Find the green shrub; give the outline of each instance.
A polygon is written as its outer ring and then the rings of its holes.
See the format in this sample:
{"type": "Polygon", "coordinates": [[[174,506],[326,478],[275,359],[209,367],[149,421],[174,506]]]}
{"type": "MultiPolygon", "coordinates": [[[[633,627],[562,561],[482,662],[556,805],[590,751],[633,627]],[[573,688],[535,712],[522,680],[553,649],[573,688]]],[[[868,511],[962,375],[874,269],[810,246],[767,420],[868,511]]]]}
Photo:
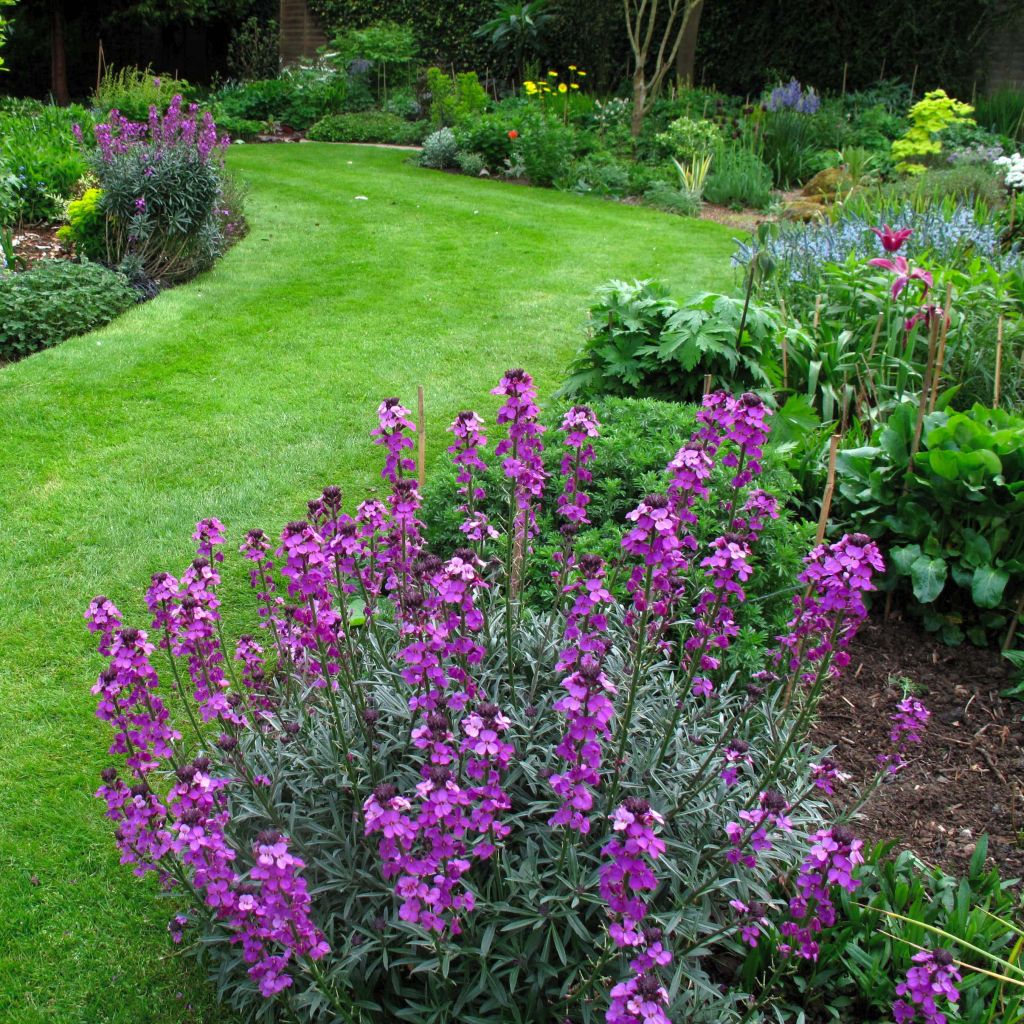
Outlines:
{"type": "Polygon", "coordinates": [[[305,66],[286,70],[280,77],[228,85],[219,90],[213,98],[216,106],[230,118],[254,122],[277,121],[302,132],[331,113],[341,112],[345,106],[348,90],[346,75],[331,68],[305,66]]]}
{"type": "Polygon", "coordinates": [[[926,629],[940,632],[946,642],[960,642],[965,632],[978,645],[1003,631],[1024,588],[1024,419],[979,405],[959,414],[941,409],[924,417],[919,451],[912,456],[919,404],[916,400],[903,403],[892,413],[876,444],[840,452],[839,486],[833,508],[834,518],[882,541],[888,563],[888,588],[897,590],[923,618],[926,629]]]}
{"type": "Polygon", "coordinates": [[[514,152],[521,161],[526,177],[532,185],[551,186],[563,180],[570,169],[570,160],[573,150],[573,132],[563,125],[543,118],[525,120],[514,145],[514,152]]]}
{"type": "Polygon", "coordinates": [[[959,163],[952,166],[931,168],[920,174],[893,184],[888,191],[891,197],[897,201],[904,200],[909,202],[916,208],[923,208],[929,205],[939,203],[948,197],[971,204],[980,199],[989,209],[997,209],[1005,203],[1005,189],[992,164],[959,163]]]}
{"type": "Polygon", "coordinates": [[[383,143],[395,145],[416,145],[422,141],[424,131],[429,130],[426,122],[408,122],[393,114],[377,111],[362,113],[333,114],[320,120],[307,133],[307,138],[314,141],[360,143],[383,143]]]}
{"type": "Polygon", "coordinates": [[[189,90],[188,82],[167,74],[155,75],[151,68],[124,67],[120,69],[107,68],[92,98],[92,104],[103,116],[116,109],[131,121],[146,122],[150,107],[155,105],[160,113],[164,113],[176,93],[187,97],[189,90]]]}
{"type": "Polygon", "coordinates": [[[705,199],[710,202],[730,207],[764,209],[771,202],[772,173],[762,159],[745,144],[724,143],[716,148],[711,170],[705,189],[705,199]]]}
{"type": "Polygon", "coordinates": [[[46,260],[21,273],[0,275],[0,360],[14,360],[105,324],[131,306],[138,298],[123,276],[94,263],[75,263],[64,260],[46,260]]]}
{"type": "Polygon", "coordinates": [[[975,102],[975,112],[978,123],[996,134],[1019,142],[1024,141],[1024,89],[1016,88],[1003,88],[977,98],[975,102]]]}
{"type": "Polygon", "coordinates": [[[105,224],[106,220],[102,205],[103,190],[94,187],[86,189],[80,198],[69,201],[67,209],[67,225],[59,229],[58,236],[63,242],[74,245],[76,253],[91,260],[103,260],[106,256],[106,237],[105,224]]]}
{"type": "Polygon", "coordinates": [[[896,169],[905,173],[914,174],[922,173],[926,168],[925,160],[933,160],[942,150],[941,136],[950,126],[959,123],[976,123],[969,116],[974,110],[970,105],[950,97],[940,88],[928,93],[910,108],[908,114],[909,128],[892,144],[892,157],[897,161],[896,169]]]}
{"type": "Polygon", "coordinates": [[[485,161],[480,154],[471,152],[459,152],[456,157],[456,161],[461,171],[465,174],[472,176],[479,176],[485,171],[486,167],[485,161]]]}
{"type": "Polygon", "coordinates": [[[227,64],[229,72],[236,80],[244,82],[271,78],[277,75],[280,69],[279,34],[277,22],[273,20],[263,20],[254,16],[247,19],[233,31],[227,54],[227,64]]]}
{"type": "Polygon", "coordinates": [[[628,194],[630,187],[630,175],[628,165],[610,154],[604,153],[590,153],[577,163],[571,173],[573,179],[572,190],[576,192],[618,197],[628,194]]]}
{"type": "Polygon", "coordinates": [[[811,115],[788,110],[766,113],[762,125],[762,158],[772,172],[775,186],[782,188],[789,188],[803,183],[824,167],[824,148],[821,138],[821,115],[811,115]]]}
{"type": "Polygon", "coordinates": [[[211,113],[220,131],[226,134],[233,140],[240,139],[248,142],[268,129],[266,122],[231,116],[220,104],[216,104],[211,108],[211,113]]]}
{"type": "Polygon", "coordinates": [[[388,92],[387,98],[383,105],[385,111],[410,121],[414,121],[420,117],[422,112],[422,107],[413,89],[406,87],[399,87],[388,92]]]}
{"type": "Polygon", "coordinates": [[[437,67],[430,67],[427,72],[427,84],[431,99],[430,110],[430,120],[436,126],[452,126],[466,119],[485,111],[488,104],[488,97],[475,72],[471,71],[458,74],[454,79],[437,67]]]}
{"type": "Polygon", "coordinates": [[[856,111],[852,116],[848,126],[846,143],[888,153],[892,143],[904,129],[905,123],[902,118],[891,112],[882,103],[856,111]]]}
{"type": "Polygon", "coordinates": [[[768,385],[767,368],[773,367],[779,326],[774,310],[752,304],[743,317],[744,300],[706,292],[679,305],[661,284],[649,281],[612,281],[598,290],[595,303],[591,306],[588,337],[572,363],[564,393],[588,399],[605,394],[667,398],[679,401],[697,400],[703,392],[705,374],[712,374],[714,386],[733,391],[768,385]],[[738,341],[741,320],[744,328],[738,341]]]}
{"type": "Polygon", "coordinates": [[[431,133],[424,141],[420,161],[422,166],[435,169],[445,169],[455,166],[458,150],[458,144],[454,134],[450,128],[445,127],[431,133]]]}
{"type": "Polygon", "coordinates": [[[74,123],[80,124],[86,136],[91,132],[92,116],[85,108],[74,106],[66,108],[44,106],[31,112],[0,113],[0,156],[17,178],[16,220],[28,222],[56,219],[62,212],[62,200],[71,196],[75,185],[88,169],[87,160],[77,146],[72,132],[74,123]]]}
{"type": "Polygon", "coordinates": [[[695,216],[700,212],[701,202],[694,194],[665,182],[656,182],[644,191],[644,199],[646,204],[665,212],[678,214],[684,216],[695,216]]]}
{"type": "Polygon", "coordinates": [[[684,116],[671,122],[665,132],[656,134],[656,141],[668,155],[681,161],[690,159],[695,156],[702,156],[714,151],[715,147],[721,142],[722,136],[719,127],[712,121],[684,116]]]}
{"type": "MultiPolygon", "coordinates": [[[[664,468],[697,427],[695,405],[646,399],[600,397],[590,403],[601,425],[587,510],[591,523],[576,537],[577,550],[596,553],[615,565],[621,556],[620,543],[628,514],[643,496],[664,487],[664,468]]],[[[744,620],[746,642],[756,641],[755,626],[782,625],[791,608],[786,582],[797,570],[800,550],[804,550],[811,531],[782,513],[782,519],[770,522],[769,531],[759,543],[758,594],[767,599],[747,601],[746,610],[758,609],[756,617],[744,620]]],[[[464,518],[456,490],[455,470],[449,460],[439,460],[425,486],[423,511],[431,550],[445,556],[466,543],[459,527],[464,518]]],[[[535,606],[548,607],[554,595],[551,556],[563,546],[555,513],[557,487],[549,484],[537,518],[540,534],[532,544],[538,557],[531,559],[532,572],[524,586],[524,593],[535,606]]],[[[768,451],[765,467],[765,486],[783,502],[795,484],[775,453],[768,451]]],[[[495,522],[501,522],[503,489],[501,463],[493,461],[483,483],[492,505],[481,509],[495,522]]],[[[551,439],[569,404],[551,403],[543,415],[551,439]]],[[[546,470],[557,480],[562,453],[552,439],[545,448],[546,470]]],[[[730,489],[724,475],[715,477],[714,493],[724,498],[730,489]]],[[[713,537],[700,535],[698,541],[710,541],[713,537]]]]}
{"type": "Polygon", "coordinates": [[[493,172],[501,170],[512,153],[513,142],[508,132],[518,129],[519,119],[514,119],[507,113],[503,111],[497,113],[485,114],[462,122],[454,128],[459,149],[481,154],[488,168],[493,172]]]}

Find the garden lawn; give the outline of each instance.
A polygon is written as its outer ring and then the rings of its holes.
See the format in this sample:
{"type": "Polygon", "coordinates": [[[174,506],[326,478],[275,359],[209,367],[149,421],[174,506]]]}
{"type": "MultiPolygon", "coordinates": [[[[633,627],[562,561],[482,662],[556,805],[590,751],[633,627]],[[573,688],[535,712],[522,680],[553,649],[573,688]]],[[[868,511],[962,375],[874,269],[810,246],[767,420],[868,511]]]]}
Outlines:
{"type": "MultiPolygon", "coordinates": [[[[229,162],[249,184],[252,233],[209,274],[131,311],[109,327],[0,370],[0,914],[0,1020],[7,1024],[149,1024],[223,1020],[197,970],[172,955],[165,928],[171,906],[117,863],[110,826],[93,796],[110,738],[88,691],[100,666],[81,616],[91,596],[105,592],[127,613],[127,622],[144,625],[142,593],[153,571],[180,572],[191,555],[190,531],[197,518],[217,514],[226,524],[233,547],[253,525],[275,533],[328,483],[341,483],[351,503],[376,485],[379,459],[368,437],[380,398],[395,394],[414,407],[417,383],[425,385],[430,458],[446,444],[445,427],[464,406],[497,407],[487,393],[508,366],[523,365],[550,394],[576,344],[590,292],[607,278],[658,276],[681,295],[732,285],[730,231],[715,225],[587,198],[420,170],[399,151],[310,144],[231,148],[229,162]]],[[[236,567],[224,584],[229,633],[242,631],[247,597],[236,567]]]]}

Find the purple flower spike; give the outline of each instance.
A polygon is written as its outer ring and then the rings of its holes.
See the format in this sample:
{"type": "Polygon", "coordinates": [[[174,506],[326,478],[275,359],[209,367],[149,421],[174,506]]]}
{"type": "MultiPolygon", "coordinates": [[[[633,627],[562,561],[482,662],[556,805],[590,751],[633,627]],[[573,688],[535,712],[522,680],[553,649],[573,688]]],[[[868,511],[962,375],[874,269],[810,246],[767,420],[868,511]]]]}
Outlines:
{"type": "Polygon", "coordinates": [[[403,453],[415,446],[411,435],[416,433],[416,427],[411,418],[411,412],[400,404],[398,398],[386,398],[378,408],[378,416],[379,426],[371,432],[376,444],[384,446],[387,453],[382,477],[393,484],[416,468],[415,461],[403,453]]]}
{"type": "Polygon", "coordinates": [[[492,393],[506,399],[497,414],[498,425],[508,425],[508,435],[497,446],[495,452],[498,457],[504,456],[503,463],[504,474],[513,482],[515,501],[518,511],[514,525],[515,534],[525,542],[536,533],[536,505],[543,492],[547,476],[542,459],[543,445],[541,439],[545,429],[538,421],[539,409],[536,403],[536,390],[531,376],[522,369],[508,370],[492,393]]]}

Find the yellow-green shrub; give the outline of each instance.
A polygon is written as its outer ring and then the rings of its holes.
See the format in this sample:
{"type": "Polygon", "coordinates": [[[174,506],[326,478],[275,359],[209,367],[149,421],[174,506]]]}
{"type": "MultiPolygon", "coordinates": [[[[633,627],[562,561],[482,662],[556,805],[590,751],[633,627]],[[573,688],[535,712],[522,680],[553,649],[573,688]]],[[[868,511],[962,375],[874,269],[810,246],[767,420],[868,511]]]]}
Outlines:
{"type": "Polygon", "coordinates": [[[73,244],[77,253],[98,261],[106,256],[105,215],[101,208],[103,189],[93,187],[86,189],[80,198],[69,202],[67,208],[68,224],[59,229],[58,236],[63,242],[73,244]]]}
{"type": "Polygon", "coordinates": [[[906,133],[892,143],[892,154],[898,170],[911,174],[920,174],[926,170],[926,165],[916,158],[934,156],[941,151],[942,145],[938,135],[942,130],[955,123],[975,124],[974,119],[969,116],[975,110],[972,106],[950,97],[941,88],[925,94],[924,98],[910,108],[908,116],[911,123],[906,133]]]}

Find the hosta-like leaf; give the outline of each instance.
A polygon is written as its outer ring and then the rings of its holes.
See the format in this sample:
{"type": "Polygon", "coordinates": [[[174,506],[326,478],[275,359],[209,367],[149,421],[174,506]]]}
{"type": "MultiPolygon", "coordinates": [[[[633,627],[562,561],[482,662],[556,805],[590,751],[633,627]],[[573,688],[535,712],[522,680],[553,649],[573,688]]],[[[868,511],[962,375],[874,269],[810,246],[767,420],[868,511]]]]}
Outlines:
{"type": "Polygon", "coordinates": [[[927,604],[932,602],[942,593],[948,574],[947,566],[944,559],[921,556],[912,563],[910,571],[914,595],[920,603],[927,604]]]}
{"type": "Polygon", "coordinates": [[[1005,570],[988,565],[983,565],[975,569],[971,586],[972,597],[976,605],[983,608],[997,608],[1001,602],[1009,577],[1005,570]]]}

